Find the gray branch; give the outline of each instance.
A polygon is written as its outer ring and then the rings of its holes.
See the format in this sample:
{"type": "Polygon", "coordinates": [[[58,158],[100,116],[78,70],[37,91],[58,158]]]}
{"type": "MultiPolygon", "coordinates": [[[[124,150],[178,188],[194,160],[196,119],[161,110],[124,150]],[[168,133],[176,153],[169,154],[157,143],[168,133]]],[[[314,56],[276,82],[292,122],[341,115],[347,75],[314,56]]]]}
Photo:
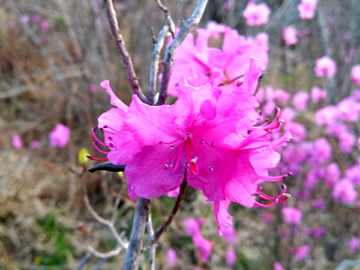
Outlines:
{"type": "Polygon", "coordinates": [[[181,27],[177,35],[173,41],[167,49],[163,62],[162,80],[161,82],[159,98],[157,105],[161,105],[165,104],[167,98],[168,88],[174,62],[174,55],[176,51],[181,44],[184,40],[189,32],[198,25],[201,19],[206,7],[208,0],[199,0],[195,9],[192,15],[189,19],[182,23],[181,27]]]}
{"type": "Polygon", "coordinates": [[[354,267],[360,265],[360,259],[358,260],[345,260],[340,263],[340,265],[334,270],[346,270],[348,266],[349,267],[354,267]]]}
{"type": "Polygon", "coordinates": [[[138,260],[141,253],[143,241],[144,232],[150,207],[150,201],[151,200],[139,197],[138,196],[135,212],[129,244],[125,257],[124,266],[123,270],[137,270],[138,268],[139,260],[138,260]]]}
{"type": "MultiPolygon", "coordinates": [[[[155,270],[155,261],[156,245],[154,245],[150,248],[149,259],[149,270],[155,270]]],[[[151,212],[149,212],[148,221],[146,225],[147,227],[147,231],[150,239],[152,239],[154,237],[154,233],[151,216],[151,212]]]]}
{"type": "Polygon", "coordinates": [[[154,105],[154,100],[156,88],[157,75],[158,75],[159,62],[160,52],[164,44],[164,42],[169,28],[166,24],[163,28],[159,34],[158,38],[155,43],[154,46],[151,64],[150,68],[149,87],[148,99],[152,105],[153,103],[154,105]]]}
{"type": "Polygon", "coordinates": [[[146,97],[143,93],[141,89],[137,78],[135,72],[132,61],[118,26],[118,22],[116,17],[116,13],[113,6],[112,0],[105,0],[106,9],[107,13],[107,17],[109,22],[112,34],[116,42],[117,48],[119,52],[124,63],[128,78],[132,89],[135,94],[139,97],[141,101],[148,104],[149,102],[146,97]]]}
{"type": "Polygon", "coordinates": [[[168,21],[168,26],[169,24],[170,30],[169,28],[171,34],[174,39],[175,37],[175,25],[171,17],[170,13],[165,5],[162,4],[161,0],[155,0],[159,6],[162,11],[163,9],[163,11],[165,15],[166,20],[168,21]]]}

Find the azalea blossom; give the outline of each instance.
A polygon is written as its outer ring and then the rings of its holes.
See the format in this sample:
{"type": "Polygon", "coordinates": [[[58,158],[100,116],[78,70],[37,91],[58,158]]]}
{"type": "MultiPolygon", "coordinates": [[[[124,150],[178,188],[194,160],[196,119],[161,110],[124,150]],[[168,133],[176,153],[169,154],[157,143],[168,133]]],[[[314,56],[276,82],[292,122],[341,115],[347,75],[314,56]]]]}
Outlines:
{"type": "Polygon", "coordinates": [[[306,110],[307,106],[307,102],[309,98],[309,94],[305,92],[301,91],[300,91],[296,93],[293,99],[293,103],[296,109],[301,110],[306,110]]]}
{"type": "Polygon", "coordinates": [[[13,134],[12,137],[12,144],[15,149],[21,149],[22,147],[22,142],[20,136],[17,134],[13,134]]]}
{"type": "Polygon", "coordinates": [[[295,259],[299,261],[300,260],[301,260],[305,259],[308,255],[309,251],[310,253],[311,247],[308,245],[302,245],[304,246],[300,246],[297,250],[296,248],[295,257],[295,259]]]}
{"type": "Polygon", "coordinates": [[[343,204],[347,204],[352,203],[354,202],[358,194],[358,192],[356,191],[352,182],[348,180],[345,179],[341,181],[336,183],[334,188],[333,190],[333,194],[334,200],[342,202],[343,204]]]}
{"type": "Polygon", "coordinates": [[[335,74],[337,69],[336,67],[336,63],[334,60],[327,56],[324,56],[324,57],[317,59],[315,68],[314,69],[315,72],[317,77],[324,77],[333,78],[335,74]]]}
{"type": "Polygon", "coordinates": [[[314,17],[315,13],[316,5],[317,0],[302,0],[300,4],[298,5],[299,15],[301,19],[311,19],[314,17]]]}
{"type": "Polygon", "coordinates": [[[31,148],[39,148],[40,146],[40,142],[36,140],[35,140],[31,142],[30,147],[31,148]]]}
{"type": "Polygon", "coordinates": [[[300,224],[301,222],[301,220],[302,214],[300,209],[293,208],[287,207],[286,207],[282,209],[282,212],[284,217],[284,221],[289,224],[300,224]]]}
{"type": "Polygon", "coordinates": [[[357,85],[360,85],[360,65],[357,65],[353,67],[351,71],[351,78],[353,82],[357,85]]]}
{"type": "Polygon", "coordinates": [[[142,103],[135,95],[129,108],[116,97],[110,87],[109,81],[104,81],[101,85],[109,94],[111,98],[110,103],[116,107],[102,114],[99,118],[99,129],[104,132],[105,141],[101,142],[97,137],[94,128],[95,148],[106,155],[111,163],[119,165],[126,164],[126,174],[130,198],[135,200],[137,196],[149,199],[173,191],[180,186],[184,178],[184,172],[187,171],[187,183],[194,188],[201,190],[208,200],[214,201],[214,213],[219,225],[219,235],[231,224],[231,216],[226,212],[231,201],[250,207],[257,205],[268,207],[288,198],[285,185],[280,195],[274,198],[266,195],[258,190],[258,184],[264,181],[281,181],[285,176],[270,177],[267,170],[276,166],[281,156],[272,149],[278,145],[284,145],[290,138],[289,134],[272,141],[271,137],[281,129],[281,121],[278,115],[272,123],[258,124],[258,114],[255,109],[258,105],[253,95],[261,70],[256,60],[252,60],[249,68],[244,77],[242,84],[237,86],[228,85],[223,92],[218,87],[214,87],[209,80],[205,81],[198,77],[192,80],[181,79],[177,85],[178,99],[173,105],[152,106],[142,103]],[[253,195],[271,201],[270,205],[263,205],[257,202],[253,195]],[[111,152],[106,152],[99,148],[99,144],[109,148],[111,152]]]}
{"type": "Polygon", "coordinates": [[[295,28],[290,26],[288,27],[286,27],[283,31],[283,38],[287,46],[288,45],[292,45],[296,44],[298,40],[297,39],[297,33],[295,28]]]}
{"type": "Polygon", "coordinates": [[[326,97],[326,90],[323,90],[318,87],[317,88],[316,86],[311,88],[311,98],[313,103],[319,103],[319,101],[325,99],[326,97]]]}
{"type": "Polygon", "coordinates": [[[55,126],[55,127],[49,134],[49,143],[50,147],[57,148],[65,148],[70,138],[70,132],[69,128],[61,124],[59,124],[55,126]]]}
{"type": "Polygon", "coordinates": [[[360,239],[358,237],[352,236],[351,240],[349,242],[349,249],[350,253],[353,253],[357,251],[360,245],[360,239]]]}
{"type": "Polygon", "coordinates": [[[257,5],[250,1],[245,9],[243,13],[243,15],[246,19],[247,25],[251,26],[258,25],[266,24],[268,22],[270,13],[271,13],[271,9],[264,3],[259,4],[257,5]]]}
{"type": "Polygon", "coordinates": [[[281,263],[277,262],[275,262],[274,265],[274,270],[286,270],[282,267],[281,263]]]}
{"type": "Polygon", "coordinates": [[[169,250],[168,248],[167,255],[167,259],[168,263],[172,266],[175,266],[177,261],[177,257],[176,253],[174,249],[170,248],[169,250]]]}
{"type": "Polygon", "coordinates": [[[234,249],[232,247],[228,247],[230,248],[227,248],[226,253],[226,263],[227,265],[231,266],[235,265],[236,259],[236,255],[234,249]]]}

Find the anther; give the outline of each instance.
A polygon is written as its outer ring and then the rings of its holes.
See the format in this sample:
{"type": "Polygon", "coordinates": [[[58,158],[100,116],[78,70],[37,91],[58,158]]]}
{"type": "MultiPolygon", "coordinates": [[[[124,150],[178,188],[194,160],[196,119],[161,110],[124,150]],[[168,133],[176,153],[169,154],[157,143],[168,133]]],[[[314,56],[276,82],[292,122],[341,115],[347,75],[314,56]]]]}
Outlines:
{"type": "Polygon", "coordinates": [[[111,143],[109,143],[110,148],[111,147],[113,147],[115,146],[111,143]]]}
{"type": "Polygon", "coordinates": [[[199,143],[204,144],[204,141],[202,140],[199,141],[201,142],[199,143]]]}
{"type": "Polygon", "coordinates": [[[170,162],[170,167],[174,167],[174,162],[170,162]]]}
{"type": "Polygon", "coordinates": [[[162,141],[160,141],[159,144],[162,144],[162,141]]]}
{"type": "Polygon", "coordinates": [[[212,171],[214,170],[212,166],[209,166],[208,168],[210,172],[214,172],[212,171]]]}
{"type": "Polygon", "coordinates": [[[191,168],[191,166],[189,162],[186,162],[186,164],[187,168],[191,168]]]}
{"type": "Polygon", "coordinates": [[[164,170],[167,170],[168,169],[168,165],[166,163],[164,166],[164,170]]]}
{"type": "Polygon", "coordinates": [[[173,145],[171,145],[170,148],[173,149],[176,147],[173,145]]]}
{"type": "Polygon", "coordinates": [[[113,139],[112,137],[108,137],[108,138],[111,142],[113,139]]]}
{"type": "Polygon", "coordinates": [[[99,128],[100,131],[104,131],[104,129],[103,128],[99,128]]]}
{"type": "Polygon", "coordinates": [[[258,188],[258,190],[262,190],[262,186],[259,185],[258,188]]]}
{"type": "Polygon", "coordinates": [[[211,142],[211,146],[214,147],[215,145],[215,143],[213,142],[211,142]]]}

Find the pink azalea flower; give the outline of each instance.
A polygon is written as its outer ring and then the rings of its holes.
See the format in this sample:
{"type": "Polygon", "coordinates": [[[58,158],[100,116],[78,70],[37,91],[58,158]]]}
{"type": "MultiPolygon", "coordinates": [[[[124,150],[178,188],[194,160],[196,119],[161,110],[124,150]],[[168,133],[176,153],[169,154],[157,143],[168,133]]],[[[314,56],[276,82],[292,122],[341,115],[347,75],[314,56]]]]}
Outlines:
{"type": "Polygon", "coordinates": [[[305,127],[302,125],[298,123],[294,122],[289,122],[291,123],[285,124],[287,125],[283,128],[287,131],[291,133],[293,141],[298,142],[303,141],[301,140],[305,139],[307,133],[305,127]]]}
{"type": "Polygon", "coordinates": [[[38,23],[40,20],[40,16],[38,15],[34,15],[32,16],[32,20],[34,23],[38,23]]]}
{"type": "Polygon", "coordinates": [[[99,117],[99,128],[104,131],[105,142],[98,141],[94,129],[95,146],[99,151],[106,154],[111,163],[119,165],[126,164],[126,174],[130,198],[134,199],[138,196],[149,198],[158,197],[181,186],[186,169],[188,184],[196,189],[200,189],[208,200],[214,201],[214,213],[219,225],[219,234],[231,225],[231,216],[226,212],[231,201],[250,207],[259,203],[254,199],[254,194],[276,203],[287,199],[285,186],[278,197],[273,198],[258,191],[258,184],[264,181],[280,181],[285,176],[270,177],[267,170],[276,166],[280,159],[280,155],[272,149],[278,145],[283,145],[290,139],[288,134],[273,141],[271,137],[281,129],[279,114],[273,122],[257,126],[258,114],[255,109],[258,105],[253,95],[260,73],[260,68],[254,59],[240,86],[228,86],[226,91],[221,92],[209,83],[201,83],[196,79],[187,81],[182,78],[177,87],[179,99],[172,105],[152,106],[142,103],[135,95],[129,108],[118,99],[112,91],[107,80],[101,84],[111,96],[111,104],[117,106],[99,117]],[[106,152],[98,148],[98,143],[108,147],[111,152],[106,152]],[[274,131],[269,134],[269,129],[274,131]]]}
{"type": "Polygon", "coordinates": [[[322,211],[325,211],[326,210],[326,206],[323,200],[312,200],[312,206],[314,209],[318,209],[322,211]]]}
{"type": "Polygon", "coordinates": [[[27,14],[25,14],[21,16],[21,21],[23,24],[27,24],[30,20],[30,16],[27,14]]]}
{"type": "Polygon", "coordinates": [[[357,101],[360,101],[360,90],[359,89],[355,89],[357,90],[354,90],[351,96],[357,101]]]}
{"type": "Polygon", "coordinates": [[[48,21],[44,20],[41,22],[41,28],[43,31],[47,31],[49,29],[49,25],[48,21]]]}
{"type": "Polygon", "coordinates": [[[287,104],[290,98],[290,94],[287,92],[281,89],[277,89],[273,92],[273,96],[274,100],[275,100],[284,104],[287,104]]]}
{"type": "Polygon", "coordinates": [[[268,22],[270,13],[271,13],[271,9],[264,3],[259,4],[257,5],[250,1],[245,9],[243,13],[243,15],[246,19],[247,23],[249,26],[266,24],[268,22]]]}
{"type": "Polygon", "coordinates": [[[188,218],[184,220],[185,227],[186,231],[187,234],[191,236],[195,236],[200,230],[200,226],[198,222],[194,219],[192,218],[188,218]]]}
{"type": "Polygon", "coordinates": [[[328,56],[324,56],[324,57],[317,59],[315,68],[314,69],[315,72],[317,77],[326,77],[330,78],[334,77],[335,74],[337,69],[336,66],[336,62],[329,57],[328,56]]]}
{"type": "Polygon", "coordinates": [[[352,152],[352,149],[355,144],[355,136],[352,134],[347,132],[345,133],[340,134],[339,139],[339,146],[340,150],[344,153],[348,153],[352,152]]]}
{"type": "Polygon", "coordinates": [[[313,103],[319,103],[319,101],[325,99],[326,97],[326,90],[323,90],[318,87],[314,86],[316,87],[312,87],[311,92],[311,98],[313,103]]]}
{"type": "Polygon", "coordinates": [[[303,1],[299,4],[298,9],[300,13],[299,15],[301,19],[311,19],[313,18],[315,14],[316,4],[316,0],[301,0],[303,1]]]}
{"type": "Polygon", "coordinates": [[[295,259],[299,261],[300,260],[302,260],[306,258],[311,249],[311,247],[307,245],[303,245],[296,249],[295,255],[295,259]]]}
{"type": "Polygon", "coordinates": [[[226,263],[227,265],[231,266],[235,265],[236,259],[236,255],[234,249],[232,247],[228,247],[230,248],[227,248],[226,253],[226,263]]]}
{"type": "Polygon", "coordinates": [[[301,223],[301,220],[302,214],[300,209],[292,208],[288,207],[286,207],[282,209],[282,212],[284,216],[284,221],[288,224],[297,224],[297,225],[301,223]]]}
{"type": "Polygon", "coordinates": [[[332,163],[326,168],[326,172],[325,183],[329,188],[332,188],[335,184],[335,183],[339,181],[340,177],[340,171],[338,166],[337,163],[332,163]]]}
{"type": "Polygon", "coordinates": [[[281,112],[281,117],[285,122],[285,124],[292,122],[292,121],[295,117],[295,113],[292,109],[287,107],[288,108],[283,109],[281,112]]]}
{"type": "Polygon", "coordinates": [[[320,238],[325,234],[326,230],[326,228],[324,227],[317,227],[319,228],[314,228],[313,234],[314,238],[320,238]]]}
{"type": "Polygon", "coordinates": [[[167,255],[167,259],[168,263],[172,266],[175,266],[177,261],[177,257],[176,253],[174,249],[170,248],[169,250],[168,248],[167,255]]]}
{"type": "Polygon", "coordinates": [[[57,148],[65,148],[70,138],[70,132],[69,128],[61,124],[59,124],[55,126],[55,127],[49,134],[49,141],[50,147],[57,148]]]}
{"type": "Polygon", "coordinates": [[[286,27],[283,31],[283,38],[287,46],[288,45],[292,45],[296,44],[298,40],[297,41],[297,36],[296,29],[294,27],[288,26],[290,27],[286,27]]]}
{"type": "Polygon", "coordinates": [[[267,212],[263,212],[262,215],[263,220],[267,223],[271,223],[272,219],[271,215],[267,212]]]}
{"type": "Polygon", "coordinates": [[[237,232],[232,228],[234,227],[230,227],[226,229],[225,228],[223,235],[224,240],[232,244],[235,244],[236,242],[237,232]]]}
{"type": "Polygon", "coordinates": [[[33,148],[39,148],[40,146],[40,142],[36,140],[35,140],[31,142],[30,147],[31,148],[35,149],[33,148]]]}
{"type": "Polygon", "coordinates": [[[337,113],[336,118],[339,120],[352,122],[356,122],[358,120],[360,112],[360,104],[356,102],[356,101],[353,97],[348,97],[344,99],[337,105],[337,113]]]}
{"type": "Polygon", "coordinates": [[[333,196],[335,201],[339,201],[344,204],[349,204],[354,202],[358,194],[358,193],[355,189],[353,183],[350,181],[345,179],[335,184],[335,186],[333,192],[333,196]]]}
{"type": "Polygon", "coordinates": [[[352,236],[351,240],[349,242],[349,249],[350,253],[353,253],[357,251],[359,247],[360,243],[360,239],[358,237],[352,236]]]}
{"type": "Polygon", "coordinates": [[[212,242],[211,242],[204,238],[202,236],[199,232],[198,234],[193,237],[194,246],[200,249],[200,255],[202,262],[207,262],[211,254],[211,251],[213,246],[212,242]]]}
{"type": "Polygon", "coordinates": [[[22,147],[22,142],[20,136],[17,134],[13,134],[12,137],[12,144],[15,149],[21,149],[22,147]]]}
{"type": "Polygon", "coordinates": [[[332,156],[332,149],[330,145],[326,139],[324,138],[318,138],[320,139],[316,139],[315,144],[314,158],[314,162],[322,164],[323,163],[330,160],[332,156]]]}
{"type": "Polygon", "coordinates": [[[286,270],[282,267],[281,263],[277,262],[275,262],[274,265],[274,270],[286,270]]]}
{"type": "Polygon", "coordinates": [[[349,168],[345,171],[345,178],[349,180],[355,185],[360,185],[360,165],[358,164],[355,165],[349,168]]]}
{"type": "Polygon", "coordinates": [[[207,30],[211,33],[210,37],[211,36],[215,38],[220,38],[220,34],[225,32],[227,28],[227,26],[226,25],[218,24],[218,23],[214,21],[210,21],[207,23],[207,27],[206,30],[207,30]]]}
{"type": "Polygon", "coordinates": [[[360,65],[357,65],[353,67],[351,71],[351,78],[353,82],[357,85],[360,85],[360,65]]]}
{"type": "Polygon", "coordinates": [[[328,125],[333,123],[336,118],[337,114],[337,108],[334,106],[329,106],[317,111],[315,115],[317,125],[323,125],[325,124],[328,125]]]}
{"type": "Polygon", "coordinates": [[[225,2],[223,6],[224,6],[224,9],[231,9],[232,8],[234,3],[233,4],[233,0],[229,0],[225,2]]]}
{"type": "Polygon", "coordinates": [[[293,103],[296,109],[301,110],[306,110],[307,106],[307,102],[309,98],[309,94],[305,92],[301,91],[300,91],[296,93],[293,99],[293,103]]]}

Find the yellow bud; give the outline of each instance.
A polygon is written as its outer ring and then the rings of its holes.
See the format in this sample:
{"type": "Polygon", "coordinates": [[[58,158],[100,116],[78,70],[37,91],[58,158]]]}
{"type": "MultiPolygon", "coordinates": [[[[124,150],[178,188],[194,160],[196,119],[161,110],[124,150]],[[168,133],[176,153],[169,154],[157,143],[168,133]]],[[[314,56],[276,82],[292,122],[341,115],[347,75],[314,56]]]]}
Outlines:
{"type": "Polygon", "coordinates": [[[124,172],[120,171],[119,173],[118,171],[118,174],[121,179],[125,179],[125,175],[124,172]]]}
{"type": "Polygon", "coordinates": [[[88,161],[87,154],[88,156],[88,154],[87,150],[84,148],[80,150],[78,156],[79,161],[82,165],[86,165],[88,161]]]}
{"type": "Polygon", "coordinates": [[[41,262],[41,257],[38,256],[34,258],[34,262],[37,264],[40,264],[41,262]]]}

